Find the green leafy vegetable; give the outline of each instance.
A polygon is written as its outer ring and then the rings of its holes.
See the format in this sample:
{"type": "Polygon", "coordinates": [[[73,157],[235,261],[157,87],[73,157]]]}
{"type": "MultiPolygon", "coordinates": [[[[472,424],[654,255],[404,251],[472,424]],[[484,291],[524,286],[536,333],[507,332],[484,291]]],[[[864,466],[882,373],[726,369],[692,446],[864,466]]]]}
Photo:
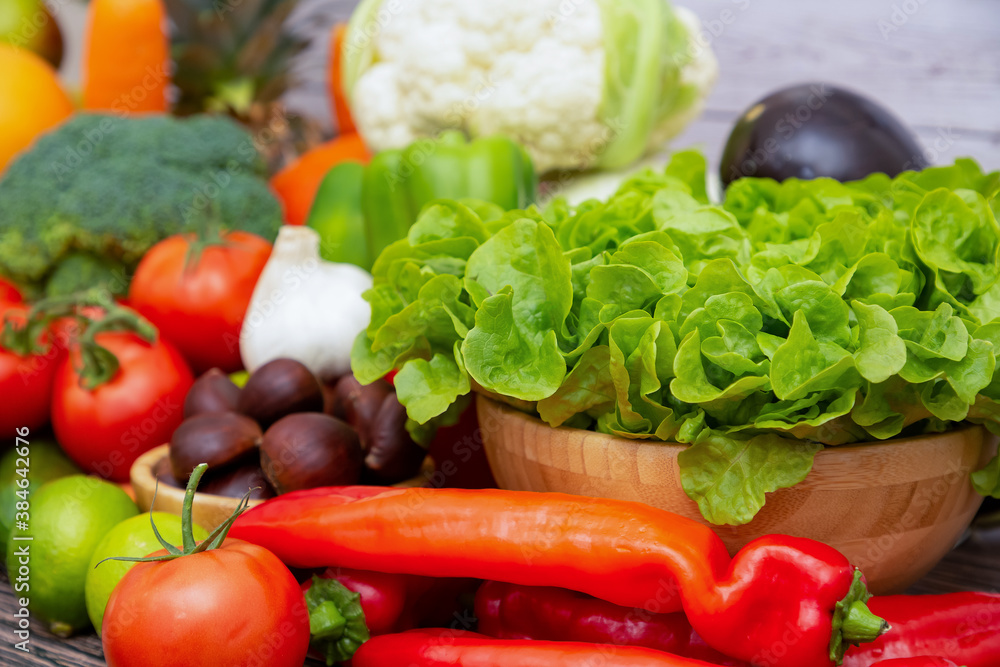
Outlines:
{"type": "Polygon", "coordinates": [[[785,439],[773,434],[764,434],[744,439],[722,436],[706,431],[693,445],[680,453],[678,457],[680,465],[690,473],[681,477],[684,492],[697,502],[704,517],[710,522],[740,524],[749,522],[765,503],[765,493],[792,486],[804,480],[811,469],[814,455],[822,449],[822,445],[785,439]]]}
{"type": "MultiPolygon", "coordinates": [[[[1000,232],[996,222],[1000,174],[985,174],[972,162],[856,182],[742,179],[731,184],[722,206],[709,206],[704,185],[705,161],[694,152],[682,152],[659,174],[648,169],[627,180],[607,202],[590,200],[574,208],[558,198],[546,208],[502,213],[474,202],[438,202],[426,208],[406,239],[387,248],[375,263],[371,324],[353,348],[354,373],[368,382],[397,367],[397,391],[418,429],[434,428],[475,387],[534,409],[548,424],[589,428],[620,436],[691,444],[679,458],[683,488],[712,523],[741,524],[753,519],[769,492],[799,483],[809,472],[814,454],[823,447],[941,430],[954,422],[980,423],[1000,433],[1000,378],[996,358],[1000,345],[1000,232]]],[[[973,477],[980,492],[1000,493],[996,461],[973,477]]]]}

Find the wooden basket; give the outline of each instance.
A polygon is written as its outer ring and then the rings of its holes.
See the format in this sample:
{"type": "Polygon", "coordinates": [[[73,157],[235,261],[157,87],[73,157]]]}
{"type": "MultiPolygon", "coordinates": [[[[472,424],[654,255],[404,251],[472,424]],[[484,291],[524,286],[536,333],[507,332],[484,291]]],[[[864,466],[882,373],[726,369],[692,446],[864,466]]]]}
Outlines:
{"type": "MultiPolygon", "coordinates": [[[[812,471],[800,485],[768,494],[765,506],[750,524],[739,526],[712,526],[733,554],[750,540],[765,534],[786,534],[817,539],[838,549],[863,571],[874,594],[900,593],[923,576],[958,542],[982,502],[969,481],[969,472],[983,466],[996,452],[997,440],[981,427],[973,426],[945,433],[873,443],[828,447],[817,454],[812,471]]],[[[480,395],[477,405],[484,446],[498,485],[505,489],[567,493],[642,502],[705,523],[696,504],[685,495],[680,483],[677,455],[686,445],[626,439],[579,429],[552,428],[536,418],[480,395]]]]}
{"type": "MultiPolygon", "coordinates": [[[[135,493],[135,500],[141,511],[148,512],[152,504],[156,481],[154,470],[169,454],[169,445],[165,444],[149,451],[137,459],[130,471],[131,482],[135,493]]],[[[238,504],[240,499],[197,492],[192,507],[192,514],[194,522],[210,532],[216,527],[230,517],[238,504]]],[[[156,491],[156,510],[181,515],[185,490],[161,483],[156,491]]],[[[425,459],[421,472],[415,477],[395,485],[400,488],[424,486],[434,473],[434,460],[429,456],[425,459]]],[[[266,501],[260,500],[251,500],[250,507],[256,506],[266,501]]]]}

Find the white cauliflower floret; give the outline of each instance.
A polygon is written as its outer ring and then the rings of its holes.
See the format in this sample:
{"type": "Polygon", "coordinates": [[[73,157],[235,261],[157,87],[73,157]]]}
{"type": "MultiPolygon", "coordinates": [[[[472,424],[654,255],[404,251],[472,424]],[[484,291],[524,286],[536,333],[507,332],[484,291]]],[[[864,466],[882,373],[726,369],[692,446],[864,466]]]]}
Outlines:
{"type": "MultiPolygon", "coordinates": [[[[445,129],[462,129],[472,136],[504,134],[520,142],[530,154],[538,173],[558,169],[583,169],[593,166],[616,135],[614,123],[601,116],[607,84],[604,3],[623,0],[383,0],[366,0],[357,12],[367,24],[361,27],[373,40],[348,92],[355,122],[367,145],[375,151],[404,147],[422,136],[435,135],[445,129]],[[373,19],[377,10],[378,30],[370,30],[373,19]]],[[[676,111],[681,118],[668,117],[650,128],[627,157],[637,158],[647,143],[671,135],[701,109],[698,103],[676,111]]],[[[708,51],[706,58],[681,71],[682,83],[700,87],[714,81],[714,56],[708,51]]],[[[650,0],[641,0],[632,11],[642,22],[650,0]]],[[[692,15],[680,19],[689,24],[692,15]]],[[[659,59],[660,52],[648,54],[659,59]]]]}
{"type": "Polygon", "coordinates": [[[464,129],[478,135],[505,134],[525,145],[540,173],[553,168],[585,166],[592,161],[580,148],[599,146],[607,130],[598,117],[603,85],[604,53],[600,12],[595,0],[583,0],[564,16],[560,12],[561,0],[512,0],[486,3],[456,0],[411,0],[404,3],[376,39],[377,62],[360,77],[352,94],[353,115],[366,142],[374,151],[404,147],[418,137],[450,128],[464,129]]]}

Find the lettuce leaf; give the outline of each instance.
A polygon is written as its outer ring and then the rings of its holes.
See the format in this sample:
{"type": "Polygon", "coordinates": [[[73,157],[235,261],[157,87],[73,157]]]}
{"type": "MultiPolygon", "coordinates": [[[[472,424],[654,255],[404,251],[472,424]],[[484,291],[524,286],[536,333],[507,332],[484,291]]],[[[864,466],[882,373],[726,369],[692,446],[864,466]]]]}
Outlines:
{"type": "MultiPolygon", "coordinates": [[[[529,402],[549,425],[582,427],[629,438],[690,443],[682,456],[682,484],[710,522],[739,524],[751,520],[770,491],[798,483],[808,472],[819,447],[942,430],[961,422],[983,424],[1000,434],[1000,227],[997,222],[1000,173],[986,174],[971,160],[897,176],[874,175],[857,182],[745,179],[732,182],[720,207],[708,204],[704,157],[693,151],[676,154],[664,170],[635,173],[608,201],[589,200],[574,207],[557,198],[543,210],[505,211],[473,201],[437,201],[426,207],[406,238],[386,248],[373,266],[374,286],[365,295],[372,308],[371,322],[355,343],[351,360],[358,379],[367,383],[396,368],[398,392],[416,430],[431,432],[435,424],[449,418],[476,385],[507,399],[529,402]]],[[[973,477],[980,492],[999,493],[997,461],[973,477]]]]}
{"type": "Polygon", "coordinates": [[[822,449],[822,445],[785,438],[775,434],[765,434],[744,438],[733,437],[706,430],[693,444],[678,455],[681,481],[685,493],[697,503],[705,519],[714,524],[741,525],[750,522],[764,505],[766,493],[796,485],[805,479],[812,467],[814,456],[822,449]]]}

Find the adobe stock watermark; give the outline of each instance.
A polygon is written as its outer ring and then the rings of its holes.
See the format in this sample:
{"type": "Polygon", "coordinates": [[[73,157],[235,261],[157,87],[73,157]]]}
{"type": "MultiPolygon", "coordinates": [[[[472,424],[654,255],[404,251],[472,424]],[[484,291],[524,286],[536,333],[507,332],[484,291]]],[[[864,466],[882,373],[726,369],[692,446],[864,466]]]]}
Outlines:
{"type": "Polygon", "coordinates": [[[741,15],[750,9],[752,0],[730,0],[732,7],[723,8],[714,17],[699,19],[699,29],[691,34],[686,48],[679,56],[683,64],[699,58],[705,50],[710,49],[713,45],[730,27],[736,23],[741,15]]]}
{"type": "Polygon", "coordinates": [[[810,85],[810,93],[803,103],[777,120],[774,125],[774,132],[777,136],[769,136],[761,146],[752,151],[747,151],[730,169],[731,180],[753,176],[781,150],[782,141],[787,141],[812,120],[816,112],[820,111],[824,105],[837,93],[824,83],[810,85]]]}
{"type": "Polygon", "coordinates": [[[885,41],[889,41],[892,35],[897,32],[909,23],[912,17],[916,15],[926,4],[928,0],[902,0],[902,2],[892,4],[891,9],[888,15],[880,17],[876,22],[876,26],[885,41]]]}
{"type": "Polygon", "coordinates": [[[49,169],[60,183],[71,173],[82,165],[96,151],[99,144],[116,131],[121,120],[127,118],[131,112],[153,92],[159,89],[163,81],[171,75],[169,62],[160,67],[147,67],[143,79],[130,90],[120,96],[111,105],[111,115],[102,119],[98,124],[85,132],[84,137],[75,144],[64,148],[64,157],[53,162],[49,169]]]}
{"type": "Polygon", "coordinates": [[[180,217],[186,224],[201,220],[205,211],[214,206],[224,190],[232,183],[234,177],[245,172],[266,146],[287,130],[289,123],[287,116],[282,112],[278,112],[270,120],[266,126],[238,144],[233,152],[233,156],[228,159],[223,167],[205,173],[203,177],[193,189],[191,199],[178,205],[180,217]]]}
{"type": "Polygon", "coordinates": [[[376,13],[367,21],[350,32],[348,37],[343,46],[343,50],[354,51],[360,51],[369,48],[372,42],[380,36],[392,21],[402,10],[403,6],[402,0],[386,0],[381,5],[376,13]]]}
{"type": "Polygon", "coordinates": [[[30,515],[30,431],[26,426],[15,430],[15,455],[14,482],[16,486],[14,504],[14,525],[9,539],[15,543],[11,559],[7,564],[7,573],[15,593],[22,594],[16,600],[16,608],[13,614],[15,621],[15,636],[18,641],[13,644],[15,649],[30,654],[30,620],[31,552],[30,515]]]}
{"type": "MultiPolygon", "coordinates": [[[[473,90],[466,96],[450,105],[444,115],[444,127],[460,131],[464,131],[468,118],[495,94],[500,86],[489,72],[483,74],[475,81],[473,90]]],[[[383,176],[389,191],[394,193],[399,186],[413,175],[417,168],[425,164],[442,146],[441,140],[423,137],[413,142],[405,149],[404,158],[398,168],[385,170],[383,176]]]]}

